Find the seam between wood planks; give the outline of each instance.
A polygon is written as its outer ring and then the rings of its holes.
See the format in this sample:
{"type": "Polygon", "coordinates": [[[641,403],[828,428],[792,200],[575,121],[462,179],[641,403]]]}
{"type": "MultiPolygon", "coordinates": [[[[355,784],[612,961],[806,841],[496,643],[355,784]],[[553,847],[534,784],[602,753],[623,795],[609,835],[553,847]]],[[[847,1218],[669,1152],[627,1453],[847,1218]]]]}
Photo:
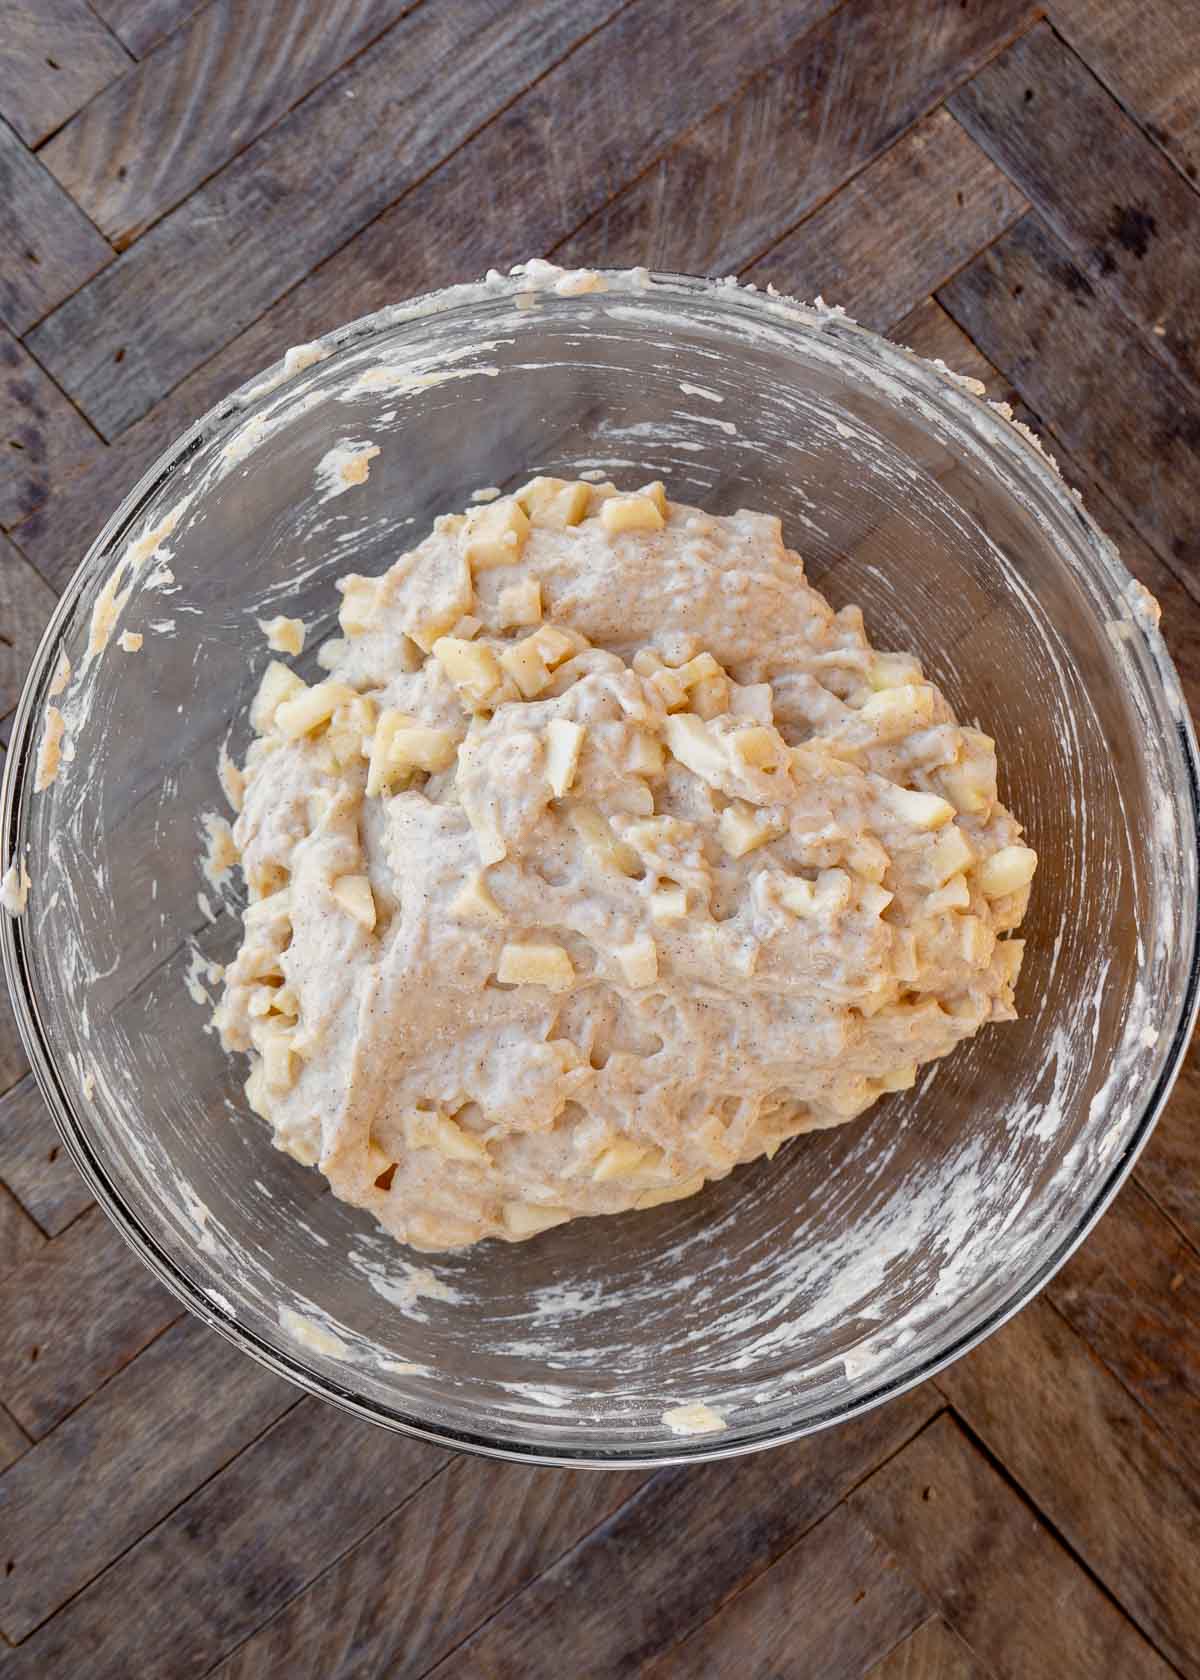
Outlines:
{"type": "MultiPolygon", "coordinates": [[[[1041,1526],[1045,1529],[1102,1596],[1106,1598],[1122,1619],[1133,1627],[1172,1672],[1183,1680],[1187,1679],[1133,1612],[1125,1606],[1075,1547],[1052,1518],[1047,1514],[997,1455],[956,1404],[944,1395],[951,1416],[973,1447],[1041,1526]]],[[[1081,1342],[1094,1359],[1099,1359],[1090,1344],[1064,1319],[1071,1334],[1081,1342]]]]}
{"type": "Polygon", "coordinates": [[[37,144],[26,148],[34,157],[52,139],[59,133],[102,92],[124,78],[139,62],[105,19],[96,10],[89,0],[84,0],[85,7],[118,50],[128,61],[125,71],[90,96],[78,110],[72,112],[60,123],[40,139],[37,144]]]}

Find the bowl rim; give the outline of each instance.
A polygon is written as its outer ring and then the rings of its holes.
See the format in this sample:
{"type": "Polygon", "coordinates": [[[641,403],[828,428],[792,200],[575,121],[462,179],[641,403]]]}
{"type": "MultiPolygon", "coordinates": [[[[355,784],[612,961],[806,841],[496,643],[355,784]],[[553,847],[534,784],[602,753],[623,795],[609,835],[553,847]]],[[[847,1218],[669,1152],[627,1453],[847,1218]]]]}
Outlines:
{"type": "MultiPolygon", "coordinates": [[[[372,1422],[441,1446],[539,1467],[626,1469],[710,1462],[793,1442],[829,1426],[849,1422],[930,1379],[999,1329],[1034,1298],[1084,1241],[1131,1173],[1176,1082],[1200,1007],[1200,896],[1193,888],[1191,914],[1179,924],[1191,947],[1181,1009],[1171,1041],[1123,1149],[1113,1157],[1086,1207],[1003,1302],[901,1377],[876,1379],[863,1395],[825,1408],[793,1427],[737,1425],[737,1437],[682,1437],[666,1451],[545,1447],[429,1423],[401,1408],[368,1400],[256,1333],[215,1303],[133,1213],[75,1121],[73,1103],[36,1010],[22,918],[0,915],[0,951],[17,1027],[36,1082],[75,1165],[108,1218],[156,1277],[198,1318],[249,1356],[307,1392],[372,1422]]],[[[1085,538],[1089,565],[1118,594],[1134,582],[1114,545],[1066,485],[1051,458],[969,379],[858,324],[843,310],[817,299],[811,304],[734,281],[639,268],[585,270],[626,292],[671,296],[684,304],[703,296],[764,317],[785,333],[832,335],[900,375],[930,403],[958,422],[967,414],[984,443],[1010,455],[1085,538]]],[[[288,378],[282,359],[242,382],[161,451],[108,518],[64,587],[30,664],[14,716],[0,791],[0,859],[18,859],[24,786],[33,764],[33,725],[45,683],[57,660],[61,631],[84,587],[143,508],[224,422],[240,421],[249,407],[288,378]]],[[[320,335],[327,356],[390,332],[400,324],[536,289],[547,295],[564,270],[536,261],[476,283],[458,283],[379,309],[320,335]]],[[[1157,625],[1139,616],[1130,649],[1144,676],[1160,683],[1185,773],[1171,791],[1182,828],[1200,857],[1200,753],[1179,678],[1157,625]]],[[[289,395],[301,381],[288,380],[289,395]]]]}

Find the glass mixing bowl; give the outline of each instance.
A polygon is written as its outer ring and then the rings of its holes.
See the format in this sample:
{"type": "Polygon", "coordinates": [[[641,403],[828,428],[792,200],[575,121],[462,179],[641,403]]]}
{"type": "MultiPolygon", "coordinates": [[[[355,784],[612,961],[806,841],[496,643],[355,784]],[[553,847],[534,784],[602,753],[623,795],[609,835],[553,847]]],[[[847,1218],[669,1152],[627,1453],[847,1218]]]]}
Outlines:
{"type": "MultiPolygon", "coordinates": [[[[746,1451],[851,1417],[951,1361],[1025,1303],[1080,1241],[1129,1171],[1176,1074],[1196,1007],[1196,750],[1180,688],[1143,593],[1045,459],[967,385],[830,312],[728,285],[633,272],[582,295],[538,267],[394,308],[330,335],[325,359],[242,389],[192,428],[121,504],[68,587],[40,648],[16,720],[3,796],[3,861],[25,856],[33,882],[25,915],[3,926],[4,957],[32,1067],[82,1172],[129,1242],[200,1318],[294,1381],[369,1418],[445,1442],[548,1463],[654,1463],[746,1451]],[[235,890],[215,891],[199,873],[201,813],[222,810],[217,749],[245,750],[247,705],[268,655],[257,620],[285,610],[311,626],[302,672],[334,620],[336,576],[381,570],[479,487],[592,469],[631,487],[653,477],[711,511],[772,510],[832,603],[860,602],[877,646],[915,651],[959,712],[997,737],[1003,789],[1039,854],[1015,1024],[991,1028],[855,1123],[804,1137],[683,1203],[445,1256],[413,1256],[329,1193],[321,1177],[274,1150],[242,1096],[243,1062],[224,1055],[209,1025],[207,961],[229,958],[239,937],[235,890]],[[318,463],[339,443],[377,444],[368,481],[339,496],[318,463]],[[46,704],[60,705],[68,731],[61,773],[46,791],[33,790],[46,704]],[[87,657],[90,624],[108,603],[145,645],[87,657]],[[726,1420],[718,1433],[676,1435],[662,1414],[701,1401],[726,1420]],[[55,701],[51,684],[65,651],[76,675],[55,701]]],[[[653,629],[653,602],[629,600],[631,638],[653,629]]]]}

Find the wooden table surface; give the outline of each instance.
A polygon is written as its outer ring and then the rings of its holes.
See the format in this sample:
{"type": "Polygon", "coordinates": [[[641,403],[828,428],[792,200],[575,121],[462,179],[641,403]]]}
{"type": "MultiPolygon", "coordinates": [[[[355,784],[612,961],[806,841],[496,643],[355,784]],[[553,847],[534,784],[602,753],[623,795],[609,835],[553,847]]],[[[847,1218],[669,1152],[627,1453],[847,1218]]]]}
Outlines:
{"type": "MultiPolygon", "coordinates": [[[[446,0],[0,0],[0,719],[10,714],[40,626],[99,525],[150,459],[220,395],[294,344],[389,301],[530,256],[728,273],[841,302],[859,319],[982,380],[1035,427],[1153,593],[1195,709],[1200,695],[1200,6],[1195,0],[446,0]]],[[[1127,1188],[1080,1252],[1026,1312],[935,1381],[849,1426],[755,1458],[681,1472],[573,1473],[498,1465],[391,1436],[294,1391],[183,1314],[91,1204],[51,1127],[0,998],[0,1666],[1,1680],[160,1680],[425,1676],[936,1680],[1200,1676],[1200,1071],[1192,1063],[1127,1188]]]]}

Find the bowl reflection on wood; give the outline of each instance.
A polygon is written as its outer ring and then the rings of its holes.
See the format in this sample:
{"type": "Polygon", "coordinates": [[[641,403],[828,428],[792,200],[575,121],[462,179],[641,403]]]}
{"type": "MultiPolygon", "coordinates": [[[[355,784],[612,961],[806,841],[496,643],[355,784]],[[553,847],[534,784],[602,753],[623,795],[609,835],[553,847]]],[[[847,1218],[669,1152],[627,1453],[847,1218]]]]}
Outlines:
{"type": "Polygon", "coordinates": [[[1172,1081],[1195,1012],[1196,887],[1195,748],[1179,687],[1143,595],[1042,456],[968,388],[832,313],[735,288],[663,276],[610,276],[606,292],[563,293],[545,272],[441,293],[331,334],[327,357],[231,397],[165,455],[113,517],[66,592],[31,673],[14,734],[3,807],[4,861],[22,847],[34,882],[25,916],[4,926],[4,952],[32,1062],[74,1153],[120,1228],[185,1301],[244,1347],[318,1392],[383,1421],[489,1451],[563,1462],[649,1462],[744,1450],[842,1419],[928,1374],[1021,1306],[1077,1243],[1130,1168],[1172,1081]],[[237,909],[199,875],[201,813],[225,809],[216,769],[222,741],[239,760],[249,737],[245,712],[268,654],[257,621],[286,611],[310,627],[302,675],[334,624],[339,574],[379,572],[477,488],[596,471],[626,486],[660,477],[672,496],[723,513],[744,506],[773,512],[833,606],[859,602],[876,646],[915,651],[962,718],[996,736],[1006,800],[1039,854],[1015,1024],[985,1032],[857,1122],[803,1137],[686,1203],[553,1230],[529,1243],[426,1258],[406,1254],[309,1171],[272,1149],[209,1025],[207,967],[237,950],[237,909]],[[95,605],[130,545],[175,511],[177,521],[113,593],[132,586],[117,627],[143,633],[141,651],[86,654],[95,605]],[[72,756],[46,791],[33,793],[36,748],[61,652],[77,671],[60,704],[72,756]],[[373,446],[368,475],[343,493],[327,461],[373,446]]]}

